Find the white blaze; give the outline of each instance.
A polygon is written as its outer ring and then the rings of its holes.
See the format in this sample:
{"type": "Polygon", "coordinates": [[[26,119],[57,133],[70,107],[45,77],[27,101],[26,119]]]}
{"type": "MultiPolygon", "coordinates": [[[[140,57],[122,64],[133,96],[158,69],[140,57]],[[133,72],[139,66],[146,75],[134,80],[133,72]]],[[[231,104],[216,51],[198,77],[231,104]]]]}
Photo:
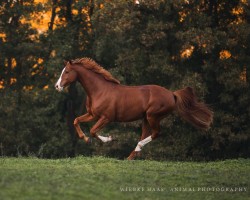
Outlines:
{"type": "Polygon", "coordinates": [[[55,86],[58,91],[62,91],[63,90],[63,86],[62,88],[60,84],[61,84],[62,77],[63,71],[64,73],[65,67],[62,71],[60,76],[58,80],[55,85],[55,86]]]}

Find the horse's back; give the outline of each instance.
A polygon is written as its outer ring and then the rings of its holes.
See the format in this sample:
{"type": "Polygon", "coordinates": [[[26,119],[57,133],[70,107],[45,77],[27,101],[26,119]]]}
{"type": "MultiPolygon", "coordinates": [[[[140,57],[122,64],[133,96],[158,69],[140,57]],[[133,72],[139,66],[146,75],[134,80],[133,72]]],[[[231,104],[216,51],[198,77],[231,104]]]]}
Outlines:
{"type": "Polygon", "coordinates": [[[167,89],[157,85],[144,85],[140,86],[121,86],[117,88],[119,96],[116,102],[116,119],[119,121],[131,121],[139,119],[143,117],[149,113],[154,113],[162,115],[166,112],[168,112],[172,110],[175,104],[173,92],[167,89]]]}

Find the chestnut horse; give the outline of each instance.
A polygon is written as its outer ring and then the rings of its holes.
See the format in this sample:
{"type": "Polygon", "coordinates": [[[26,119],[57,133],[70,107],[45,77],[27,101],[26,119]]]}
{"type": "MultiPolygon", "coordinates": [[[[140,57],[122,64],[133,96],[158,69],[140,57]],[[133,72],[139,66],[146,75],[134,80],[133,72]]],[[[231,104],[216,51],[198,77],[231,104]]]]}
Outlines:
{"type": "Polygon", "coordinates": [[[90,129],[90,135],[103,142],[107,142],[112,141],[112,136],[106,137],[97,134],[104,126],[111,122],[129,122],[141,119],[143,120],[142,127],[142,134],[139,142],[128,158],[130,160],[135,158],[140,152],[144,145],[157,138],[160,130],[160,121],[170,113],[176,110],[183,119],[189,122],[196,127],[205,130],[209,128],[213,119],[213,112],[203,103],[198,101],[191,87],[189,87],[173,92],[162,87],[155,85],[129,86],[123,85],[107,71],[90,58],[83,58],[77,59],[65,63],[65,66],[55,86],[58,91],[62,91],[64,87],[75,81],[79,81],[87,95],[86,105],[87,113],[74,119],[74,125],[78,134],[79,138],[83,139],[87,144],[91,139],[84,134],[79,125],[80,122],[85,122],[96,121],[96,124],[90,129]]]}

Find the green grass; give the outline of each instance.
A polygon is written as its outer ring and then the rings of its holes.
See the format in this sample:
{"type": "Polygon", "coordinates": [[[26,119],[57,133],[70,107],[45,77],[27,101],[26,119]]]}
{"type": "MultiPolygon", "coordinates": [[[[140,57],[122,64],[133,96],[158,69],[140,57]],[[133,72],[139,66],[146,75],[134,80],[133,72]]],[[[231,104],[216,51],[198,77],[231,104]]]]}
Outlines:
{"type": "Polygon", "coordinates": [[[240,200],[249,199],[250,193],[250,159],[245,159],[231,160],[212,162],[175,162],[137,161],[125,161],[100,157],[78,157],[71,159],[60,159],[52,160],[33,158],[0,158],[0,200],[6,200],[11,199],[30,200],[49,199],[72,200],[79,199],[83,200],[88,199],[92,200],[99,199],[115,200],[130,199],[205,199],[225,199],[240,200]],[[237,188],[242,188],[243,192],[234,190],[237,188]],[[125,190],[141,190],[139,191],[120,191],[125,190]],[[211,189],[216,191],[201,191],[211,189]],[[178,191],[185,189],[189,191],[178,191]],[[234,191],[225,191],[233,189],[234,191]]]}

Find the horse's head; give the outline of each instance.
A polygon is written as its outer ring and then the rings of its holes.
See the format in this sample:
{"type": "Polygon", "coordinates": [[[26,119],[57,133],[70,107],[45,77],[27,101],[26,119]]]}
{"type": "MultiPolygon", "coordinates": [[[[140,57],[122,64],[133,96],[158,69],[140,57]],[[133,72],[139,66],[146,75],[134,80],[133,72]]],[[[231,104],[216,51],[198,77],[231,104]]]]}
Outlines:
{"type": "Polygon", "coordinates": [[[57,82],[56,81],[55,87],[58,91],[62,91],[65,87],[69,85],[73,82],[76,81],[77,77],[77,75],[76,71],[72,69],[72,65],[71,61],[67,61],[69,62],[65,62],[65,66],[61,73],[61,74],[57,82]]]}

